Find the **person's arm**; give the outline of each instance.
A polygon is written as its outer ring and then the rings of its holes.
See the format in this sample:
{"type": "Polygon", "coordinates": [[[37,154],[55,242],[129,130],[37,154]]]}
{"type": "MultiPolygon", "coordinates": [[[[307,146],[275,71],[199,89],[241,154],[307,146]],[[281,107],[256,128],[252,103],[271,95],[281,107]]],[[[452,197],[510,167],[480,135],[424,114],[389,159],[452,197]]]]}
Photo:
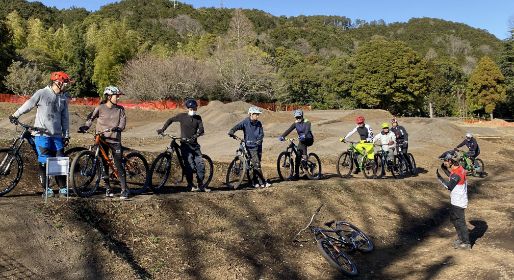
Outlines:
{"type": "Polygon", "coordinates": [[[357,127],[356,127],[348,133],[344,138],[345,141],[350,137],[357,131],[357,127]]]}
{"type": "Polygon", "coordinates": [[[400,130],[400,131],[402,134],[404,138],[405,143],[406,142],[408,142],[408,134],[405,128],[402,126],[400,130]]]}
{"type": "Polygon", "coordinates": [[[65,138],[69,138],[69,113],[67,100],[64,102],[66,102],[64,106],[66,106],[65,107],[61,114],[61,124],[63,136],[65,138]]]}
{"type": "Polygon", "coordinates": [[[295,123],[294,123],[280,136],[284,138],[292,132],[295,128],[295,123]]]}
{"type": "Polygon", "coordinates": [[[125,111],[123,107],[121,107],[120,114],[120,118],[119,122],[118,127],[121,131],[125,130],[126,126],[126,116],[125,111]]]}
{"type": "Polygon", "coordinates": [[[446,188],[451,191],[452,191],[461,179],[459,175],[455,174],[450,175],[449,180],[445,180],[439,173],[439,170],[437,170],[436,173],[438,181],[446,188]]]}
{"type": "Polygon", "coordinates": [[[178,120],[177,116],[172,117],[167,120],[164,124],[161,130],[162,130],[163,133],[173,122],[179,121],[178,120]]]}
{"type": "Polygon", "coordinates": [[[373,139],[374,136],[372,128],[368,125],[365,126],[368,128],[368,138],[369,140],[373,139]]]}
{"type": "Polygon", "coordinates": [[[98,118],[99,114],[99,110],[100,106],[97,106],[88,116],[84,126],[88,129],[91,127],[93,121],[97,118],[98,118]]]}
{"type": "Polygon", "coordinates": [[[234,127],[229,130],[228,135],[234,135],[236,131],[240,130],[244,130],[244,120],[242,121],[234,126],[234,127]]]}
{"type": "Polygon", "coordinates": [[[203,135],[205,133],[204,129],[203,122],[202,118],[199,116],[198,115],[199,121],[199,125],[197,131],[195,135],[195,138],[199,138],[198,137],[203,135]]]}
{"type": "Polygon", "coordinates": [[[391,135],[391,139],[389,139],[393,142],[391,143],[389,143],[389,145],[394,146],[396,145],[396,135],[394,133],[390,133],[391,135]]]}
{"type": "Polygon", "coordinates": [[[455,149],[459,149],[461,147],[465,146],[466,144],[467,139],[466,141],[466,139],[464,140],[458,145],[457,145],[455,149]]]}
{"type": "Polygon", "coordinates": [[[41,90],[37,90],[36,93],[19,108],[16,111],[12,116],[16,117],[14,118],[18,118],[22,115],[30,111],[39,103],[41,96],[41,90]]]}

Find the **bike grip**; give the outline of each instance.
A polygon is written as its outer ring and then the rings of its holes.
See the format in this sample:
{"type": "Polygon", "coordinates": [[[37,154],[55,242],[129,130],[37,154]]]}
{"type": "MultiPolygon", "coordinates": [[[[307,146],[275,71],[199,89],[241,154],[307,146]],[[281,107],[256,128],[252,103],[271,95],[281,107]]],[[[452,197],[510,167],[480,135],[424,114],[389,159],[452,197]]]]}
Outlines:
{"type": "Polygon", "coordinates": [[[345,140],[342,136],[341,138],[339,138],[340,143],[341,142],[345,142],[345,140]]]}

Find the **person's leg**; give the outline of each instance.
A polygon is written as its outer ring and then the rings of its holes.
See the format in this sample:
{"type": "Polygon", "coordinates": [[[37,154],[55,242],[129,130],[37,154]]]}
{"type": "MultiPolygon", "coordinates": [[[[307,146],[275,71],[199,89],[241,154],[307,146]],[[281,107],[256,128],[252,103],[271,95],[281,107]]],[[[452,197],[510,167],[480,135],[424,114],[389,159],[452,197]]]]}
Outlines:
{"type": "Polygon", "coordinates": [[[470,242],[469,238],[469,234],[465,219],[465,209],[460,207],[455,206],[451,206],[454,208],[455,221],[454,224],[459,236],[459,239],[465,244],[469,244],[470,242]]]}
{"type": "MultiPolygon", "coordinates": [[[[59,137],[52,137],[50,138],[51,142],[51,153],[56,157],[64,157],[64,147],[63,138],[59,137]]],[[[59,188],[59,194],[62,196],[67,196],[68,192],[67,186],[66,176],[56,176],[55,179],[57,184],[59,188]]]]}
{"type": "Polygon", "coordinates": [[[202,191],[204,189],[203,185],[205,177],[205,166],[202,155],[201,150],[199,145],[198,145],[194,147],[193,148],[193,156],[195,167],[198,186],[202,191]]]}
{"type": "MultiPolygon", "coordinates": [[[[49,137],[43,136],[36,136],[34,139],[37,153],[38,157],[38,173],[41,186],[43,189],[43,191],[46,191],[46,164],[47,158],[51,156],[51,152],[49,148],[50,146],[50,141],[49,137]]],[[[47,195],[49,196],[53,196],[53,192],[49,187],[47,195]]]]}
{"type": "Polygon", "coordinates": [[[113,158],[114,163],[118,172],[118,178],[120,182],[121,192],[121,197],[123,198],[127,198],[129,193],[126,183],[126,177],[125,168],[123,167],[122,158],[122,150],[121,143],[109,143],[109,147],[111,151],[113,158]]]}
{"type": "Polygon", "coordinates": [[[262,173],[260,162],[260,158],[262,154],[260,155],[258,150],[256,149],[251,149],[253,150],[249,150],[249,152],[253,166],[253,172],[256,180],[255,185],[262,185],[264,186],[266,182],[262,173]]]}
{"type": "MultiPolygon", "coordinates": [[[[102,167],[102,172],[101,177],[104,183],[104,186],[106,190],[106,196],[111,197],[114,195],[111,188],[109,180],[110,176],[109,175],[109,165],[107,161],[100,155],[102,167]]],[[[100,143],[101,148],[104,150],[107,155],[109,154],[110,150],[111,150],[109,145],[105,143],[100,143]]]]}
{"type": "Polygon", "coordinates": [[[193,170],[192,166],[194,165],[194,155],[192,150],[189,145],[183,143],[180,147],[184,166],[184,172],[185,174],[188,187],[194,188],[193,177],[193,170]]]}

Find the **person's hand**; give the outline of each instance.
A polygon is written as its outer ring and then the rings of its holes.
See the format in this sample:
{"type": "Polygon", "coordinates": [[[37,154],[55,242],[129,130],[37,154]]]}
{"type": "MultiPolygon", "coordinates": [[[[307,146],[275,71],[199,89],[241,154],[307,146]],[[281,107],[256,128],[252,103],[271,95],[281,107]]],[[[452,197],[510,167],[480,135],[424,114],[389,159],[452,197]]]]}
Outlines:
{"type": "Polygon", "coordinates": [[[281,137],[278,137],[278,140],[282,142],[286,140],[285,139],[283,136],[279,136],[281,137]]]}
{"type": "Polygon", "coordinates": [[[17,117],[11,115],[10,117],[9,115],[9,119],[12,124],[18,125],[19,122],[17,117]]]}
{"type": "Polygon", "coordinates": [[[338,141],[345,143],[346,141],[346,139],[342,137],[338,139],[340,140],[338,141]]]}
{"type": "Polygon", "coordinates": [[[69,145],[70,139],[69,137],[65,137],[64,139],[63,137],[63,143],[64,147],[67,147],[69,145]]]}
{"type": "Polygon", "coordinates": [[[259,140],[255,141],[255,144],[259,146],[260,145],[262,145],[263,141],[264,140],[259,140]]]}
{"type": "Polygon", "coordinates": [[[236,135],[235,135],[232,133],[228,133],[228,136],[234,139],[236,139],[236,135]]]}
{"type": "Polygon", "coordinates": [[[120,132],[123,130],[119,127],[115,127],[111,129],[111,132],[120,132]]]}
{"type": "Polygon", "coordinates": [[[460,150],[457,148],[452,149],[455,151],[456,151],[460,150]]]}
{"type": "Polygon", "coordinates": [[[300,141],[304,141],[306,137],[304,136],[306,135],[303,134],[299,135],[299,139],[300,141]]]}
{"type": "Polygon", "coordinates": [[[156,131],[158,135],[162,135],[164,132],[164,130],[162,129],[157,129],[156,131]]]}
{"type": "Polygon", "coordinates": [[[88,131],[89,127],[87,126],[80,126],[78,132],[81,133],[86,133],[88,131]]]}
{"type": "Polygon", "coordinates": [[[394,143],[394,141],[390,141],[389,140],[388,145],[393,145],[394,143]]]}
{"type": "Polygon", "coordinates": [[[405,141],[403,142],[405,146],[406,145],[408,144],[408,141],[405,141]]]}

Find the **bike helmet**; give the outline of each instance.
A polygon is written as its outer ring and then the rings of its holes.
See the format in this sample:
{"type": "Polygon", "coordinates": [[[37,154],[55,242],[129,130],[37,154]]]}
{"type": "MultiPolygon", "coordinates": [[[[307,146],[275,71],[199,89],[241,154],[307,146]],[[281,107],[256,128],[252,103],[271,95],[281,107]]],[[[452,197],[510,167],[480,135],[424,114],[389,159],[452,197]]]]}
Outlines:
{"type": "Polygon", "coordinates": [[[398,124],[398,120],[396,118],[392,118],[391,123],[391,124],[395,123],[398,124]]]}
{"type": "Polygon", "coordinates": [[[198,106],[198,104],[196,100],[192,99],[189,99],[185,101],[185,107],[189,109],[196,109],[198,106]]]}
{"type": "Polygon", "coordinates": [[[293,114],[295,118],[302,117],[303,117],[303,111],[299,109],[295,110],[294,110],[293,114]]]}
{"type": "Polygon", "coordinates": [[[50,76],[50,80],[53,81],[59,81],[65,83],[66,83],[70,82],[70,78],[69,75],[64,72],[60,71],[58,72],[52,72],[50,76]]]}
{"type": "Polygon", "coordinates": [[[262,113],[261,109],[255,106],[253,106],[249,108],[248,113],[248,114],[252,115],[250,114],[260,114],[262,113]]]}
{"type": "Polygon", "coordinates": [[[363,116],[357,116],[355,121],[356,121],[357,124],[360,124],[364,123],[365,119],[363,116]]]}
{"type": "Polygon", "coordinates": [[[108,96],[115,95],[123,95],[123,93],[117,87],[113,86],[107,86],[104,91],[104,95],[108,96]]]}
{"type": "Polygon", "coordinates": [[[389,128],[389,124],[385,122],[381,124],[382,129],[388,128],[387,129],[389,128]]]}
{"type": "Polygon", "coordinates": [[[466,133],[465,137],[468,138],[472,138],[473,137],[472,133],[468,132],[469,133],[466,133]]]}
{"type": "Polygon", "coordinates": [[[444,153],[441,157],[444,161],[456,161],[457,155],[453,151],[449,151],[449,152],[444,153]]]}

